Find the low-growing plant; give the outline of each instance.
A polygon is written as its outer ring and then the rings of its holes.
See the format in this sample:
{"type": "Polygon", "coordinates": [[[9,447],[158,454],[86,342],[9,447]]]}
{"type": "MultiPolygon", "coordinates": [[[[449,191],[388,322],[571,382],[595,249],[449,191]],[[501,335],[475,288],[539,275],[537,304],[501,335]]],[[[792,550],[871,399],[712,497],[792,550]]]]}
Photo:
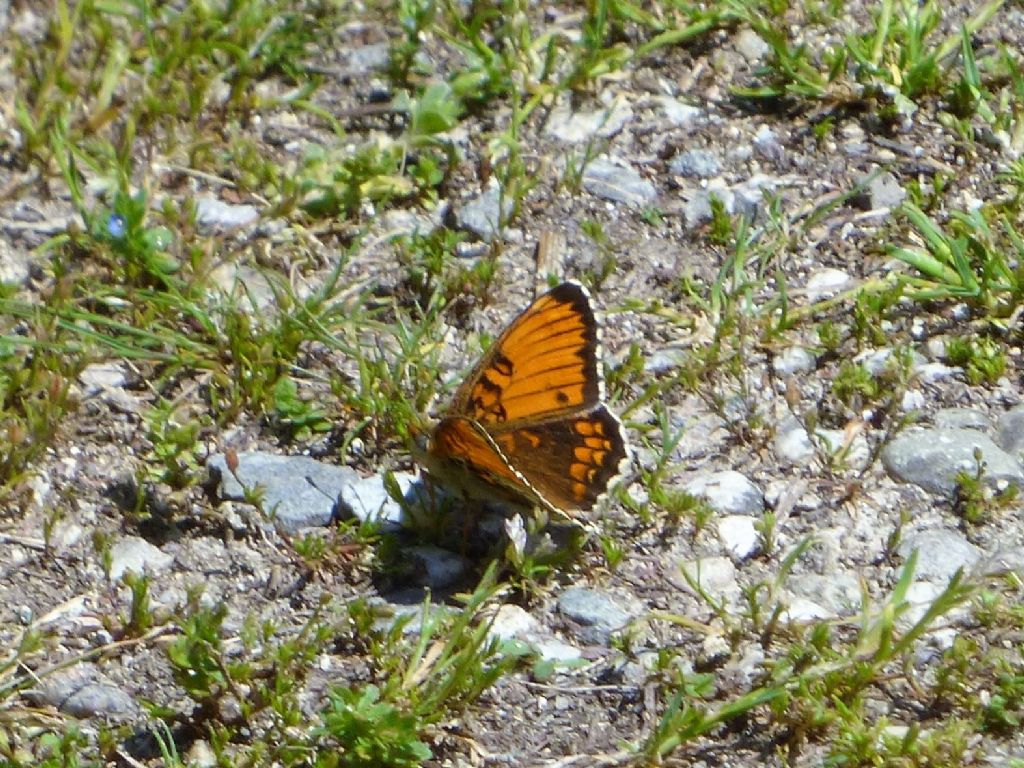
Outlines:
{"type": "Polygon", "coordinates": [[[947,300],[962,301],[997,316],[1005,316],[1020,304],[1024,291],[1021,272],[1008,257],[1008,253],[1024,254],[1024,242],[1008,220],[1001,221],[1002,235],[991,227],[984,208],[968,212],[953,211],[946,231],[912,203],[904,203],[902,210],[913,230],[924,242],[926,248],[890,246],[887,252],[918,270],[920,277],[906,276],[905,281],[913,298],[920,300],[947,300]]]}
{"type": "Polygon", "coordinates": [[[969,382],[973,385],[985,384],[993,385],[1006,373],[1008,361],[1004,345],[997,340],[986,336],[969,336],[967,337],[952,337],[946,341],[946,357],[952,365],[962,367],[969,382]]]}

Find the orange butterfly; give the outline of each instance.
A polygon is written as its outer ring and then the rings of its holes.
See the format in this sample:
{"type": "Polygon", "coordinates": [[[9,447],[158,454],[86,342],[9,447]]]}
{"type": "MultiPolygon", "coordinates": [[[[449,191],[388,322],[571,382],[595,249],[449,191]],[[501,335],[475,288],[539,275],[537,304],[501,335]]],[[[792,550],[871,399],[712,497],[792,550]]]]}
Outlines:
{"type": "Polygon", "coordinates": [[[629,453],[621,423],[603,404],[603,384],[598,362],[599,332],[586,290],[575,282],[565,282],[538,298],[514,320],[478,362],[431,433],[429,443],[415,451],[416,458],[432,477],[472,498],[536,506],[567,517],[592,508],[618,474],[629,453]]]}

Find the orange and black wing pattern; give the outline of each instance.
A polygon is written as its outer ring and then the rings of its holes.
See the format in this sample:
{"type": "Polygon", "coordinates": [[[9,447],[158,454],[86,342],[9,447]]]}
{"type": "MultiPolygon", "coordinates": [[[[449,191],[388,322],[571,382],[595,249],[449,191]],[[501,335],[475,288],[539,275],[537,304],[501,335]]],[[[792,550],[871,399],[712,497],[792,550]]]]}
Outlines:
{"type": "Polygon", "coordinates": [[[603,385],[598,363],[598,327],[584,287],[567,281],[537,299],[510,324],[484,356],[456,394],[447,415],[435,426],[423,461],[430,473],[462,490],[467,497],[536,504],[563,515],[591,509],[617,475],[628,453],[621,423],[602,403],[603,385]]]}
{"type": "Polygon", "coordinates": [[[468,473],[491,485],[563,514],[592,509],[611,481],[618,476],[627,451],[620,421],[602,405],[575,416],[531,423],[491,432],[472,420],[459,417],[448,417],[441,420],[433,433],[432,450],[437,458],[460,464],[468,473]]]}
{"type": "Polygon", "coordinates": [[[456,393],[449,414],[470,418],[485,426],[525,420],[540,419],[597,405],[603,393],[597,358],[598,338],[597,326],[586,290],[577,283],[565,282],[537,299],[513,321],[492,346],[456,393]]]}

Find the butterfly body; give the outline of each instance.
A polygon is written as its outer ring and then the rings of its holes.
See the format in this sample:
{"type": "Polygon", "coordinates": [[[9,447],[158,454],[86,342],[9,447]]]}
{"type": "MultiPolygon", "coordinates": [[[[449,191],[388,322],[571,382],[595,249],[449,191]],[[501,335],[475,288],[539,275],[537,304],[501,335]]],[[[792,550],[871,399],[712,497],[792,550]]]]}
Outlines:
{"type": "Polygon", "coordinates": [[[514,320],[481,359],[454,396],[450,408],[434,427],[428,443],[416,450],[416,458],[432,477],[470,498],[541,507],[565,516],[591,509],[620,470],[629,455],[621,423],[603,404],[603,386],[597,357],[599,345],[597,324],[584,287],[567,281],[537,299],[514,320]]]}

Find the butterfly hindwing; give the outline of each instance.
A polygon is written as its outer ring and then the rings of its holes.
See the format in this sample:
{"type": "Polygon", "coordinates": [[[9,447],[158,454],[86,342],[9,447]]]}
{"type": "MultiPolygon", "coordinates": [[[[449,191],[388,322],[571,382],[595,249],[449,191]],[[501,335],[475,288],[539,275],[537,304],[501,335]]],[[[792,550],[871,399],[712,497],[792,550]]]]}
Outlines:
{"type": "Polygon", "coordinates": [[[440,458],[461,464],[469,474],[504,490],[512,490],[554,511],[565,512],[591,509],[610,483],[619,473],[627,452],[620,422],[601,404],[592,409],[572,416],[528,423],[491,432],[478,423],[462,417],[447,417],[438,424],[434,433],[434,452],[440,458]]]}
{"type": "Polygon", "coordinates": [[[494,431],[490,435],[510,465],[525,478],[533,490],[548,502],[563,511],[590,510],[613,480],[620,474],[622,463],[628,456],[621,422],[602,405],[598,405],[590,410],[565,417],[516,426],[494,431]]]}
{"type": "Polygon", "coordinates": [[[526,419],[536,419],[596,405],[600,400],[602,393],[597,357],[598,337],[597,326],[586,290],[578,283],[565,282],[536,300],[516,318],[491,347],[455,395],[450,413],[470,418],[485,426],[526,419]]]}
{"type": "Polygon", "coordinates": [[[567,281],[537,299],[516,318],[489,349],[456,394],[449,410],[434,428],[422,460],[430,473],[446,484],[459,488],[467,497],[535,505],[564,514],[591,509],[617,475],[629,452],[621,423],[602,403],[603,385],[598,363],[598,326],[584,287],[567,281]]]}

